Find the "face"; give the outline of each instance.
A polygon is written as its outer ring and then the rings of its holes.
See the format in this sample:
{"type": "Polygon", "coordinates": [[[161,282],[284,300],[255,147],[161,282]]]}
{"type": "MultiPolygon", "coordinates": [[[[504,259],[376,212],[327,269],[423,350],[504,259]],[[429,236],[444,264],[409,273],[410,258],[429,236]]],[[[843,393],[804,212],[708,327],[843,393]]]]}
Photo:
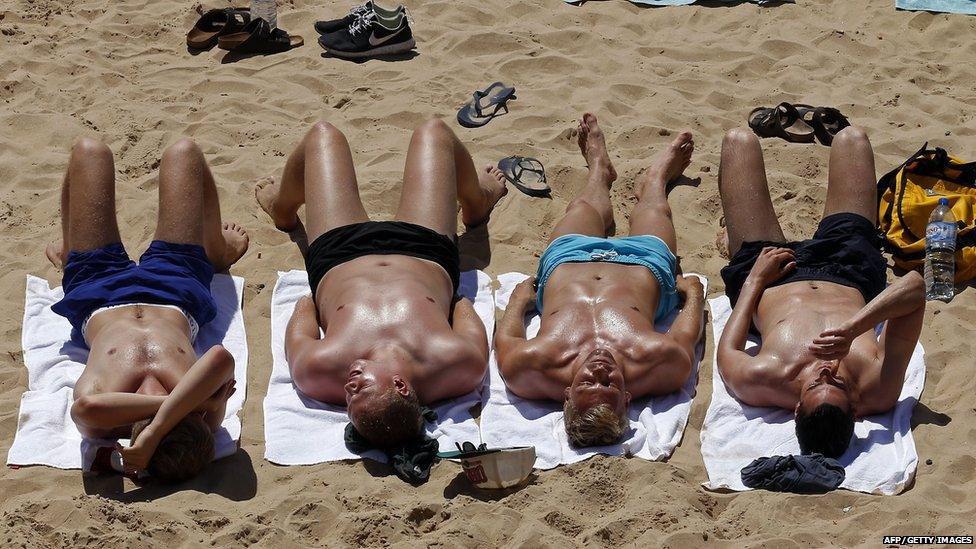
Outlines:
{"type": "Polygon", "coordinates": [[[395,363],[386,361],[380,362],[376,361],[356,360],[351,366],[345,386],[347,408],[350,416],[357,416],[360,411],[368,409],[373,398],[384,394],[392,387],[405,397],[410,394],[410,386],[397,371],[401,370],[395,363]]]}
{"type": "Polygon", "coordinates": [[[817,367],[815,376],[807,380],[801,389],[800,399],[797,405],[796,411],[802,406],[806,410],[812,410],[822,404],[830,404],[848,411],[852,405],[850,397],[848,380],[838,374],[839,362],[833,361],[820,363],[817,367]]]}
{"type": "Polygon", "coordinates": [[[619,414],[624,414],[630,401],[630,395],[626,390],[622,369],[616,362],[611,352],[607,349],[599,348],[582,358],[582,363],[575,376],[570,387],[566,389],[566,398],[572,400],[576,408],[581,412],[601,404],[606,404],[619,414]]]}

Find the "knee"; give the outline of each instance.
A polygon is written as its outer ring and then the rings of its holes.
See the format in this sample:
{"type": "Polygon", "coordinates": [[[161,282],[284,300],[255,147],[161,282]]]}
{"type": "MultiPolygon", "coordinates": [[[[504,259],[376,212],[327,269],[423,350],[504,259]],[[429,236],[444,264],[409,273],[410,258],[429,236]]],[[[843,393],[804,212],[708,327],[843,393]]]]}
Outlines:
{"type": "Polygon", "coordinates": [[[849,126],[836,134],[832,143],[835,145],[839,143],[850,145],[860,143],[870,143],[868,136],[863,128],[855,126],[849,126]]]}
{"type": "Polygon", "coordinates": [[[759,143],[758,137],[751,131],[744,128],[735,128],[728,131],[723,138],[723,148],[748,146],[753,145],[758,145],[759,143]]]}
{"type": "Polygon", "coordinates": [[[185,137],[178,140],[166,148],[163,154],[163,161],[194,156],[202,156],[202,152],[194,140],[185,137]]]}
{"type": "Polygon", "coordinates": [[[430,118],[419,125],[415,131],[415,135],[423,136],[427,138],[442,139],[453,139],[453,133],[449,126],[442,120],[438,118],[430,118]]]}
{"type": "Polygon", "coordinates": [[[331,123],[324,121],[317,121],[310,129],[306,135],[305,144],[318,144],[345,140],[344,134],[331,123]]]}
{"type": "Polygon", "coordinates": [[[76,140],[71,149],[72,156],[85,159],[103,159],[112,160],[112,155],[111,150],[103,143],[93,138],[87,137],[81,137],[76,140]]]}

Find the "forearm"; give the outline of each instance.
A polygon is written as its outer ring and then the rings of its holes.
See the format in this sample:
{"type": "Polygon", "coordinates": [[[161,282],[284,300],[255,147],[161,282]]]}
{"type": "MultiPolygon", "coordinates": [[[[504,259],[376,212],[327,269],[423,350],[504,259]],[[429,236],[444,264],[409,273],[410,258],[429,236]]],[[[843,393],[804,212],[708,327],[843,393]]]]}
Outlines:
{"type": "Polygon", "coordinates": [[[123,393],[104,393],[82,397],[74,402],[71,409],[71,417],[77,424],[96,429],[110,429],[124,426],[153,417],[166,400],[166,396],[123,393]]]}
{"type": "Polygon", "coordinates": [[[298,302],[286,328],[285,343],[285,357],[291,360],[303,343],[312,340],[318,340],[320,335],[320,328],[316,308],[310,298],[306,297],[298,302]]]}
{"type": "Polygon", "coordinates": [[[867,332],[884,321],[901,318],[912,314],[925,307],[925,293],[924,282],[921,276],[914,272],[900,278],[862,308],[848,321],[847,326],[857,335],[867,332]]]}
{"type": "Polygon", "coordinates": [[[207,400],[222,386],[233,378],[234,362],[228,351],[217,345],[202,356],[186,373],[160,407],[149,428],[154,434],[168,432],[181,420],[207,400]]]}
{"type": "Polygon", "coordinates": [[[212,431],[216,431],[221,425],[226,414],[227,401],[226,399],[221,402],[221,404],[214,410],[207,411],[204,417],[205,421],[212,431]]]}
{"type": "Polygon", "coordinates": [[[489,349],[485,327],[470,301],[466,298],[462,298],[455,304],[452,321],[452,327],[456,334],[473,345],[487,361],[489,349]]]}
{"type": "Polygon", "coordinates": [[[743,286],[736,304],[724,329],[719,344],[719,352],[744,351],[753,316],[758,306],[763,290],[759,284],[753,281],[747,280],[743,286]]]}
{"type": "Polygon", "coordinates": [[[529,302],[522,300],[511,300],[508,305],[501,321],[498,326],[498,331],[500,335],[521,339],[525,339],[526,334],[524,321],[529,302]]]}

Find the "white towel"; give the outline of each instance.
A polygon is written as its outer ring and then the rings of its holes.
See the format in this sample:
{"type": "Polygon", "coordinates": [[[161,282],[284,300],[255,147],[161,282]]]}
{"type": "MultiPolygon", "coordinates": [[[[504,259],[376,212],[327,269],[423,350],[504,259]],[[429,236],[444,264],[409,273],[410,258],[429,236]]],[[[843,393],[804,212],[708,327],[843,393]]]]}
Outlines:
{"type": "MultiPolygon", "coordinates": [[[[490,397],[482,416],[481,424],[484,441],[491,447],[535,445],[537,456],[535,468],[547,469],[584,460],[596,454],[619,455],[631,455],[650,460],[659,460],[669,457],[680,441],[687,422],[697,383],[698,367],[703,354],[703,346],[699,344],[689,379],[679,392],[660,397],[648,397],[632,400],[629,412],[630,428],[623,443],[610,446],[576,449],[569,445],[563,422],[563,402],[524,399],[508,391],[499,372],[494,350],[490,360],[490,397]]],[[[517,284],[528,276],[517,272],[498,276],[500,286],[496,293],[496,307],[506,309],[511,294],[517,284]]],[[[530,339],[537,335],[540,324],[539,314],[530,317],[526,332],[530,339]]],[[[677,313],[673,313],[655,326],[659,332],[666,332],[677,313]]],[[[699,276],[707,291],[707,281],[703,276],[699,276]]]]}
{"type": "MultiPolygon", "coordinates": [[[[344,442],[344,429],[349,420],[344,406],[325,404],[301,395],[293,385],[284,351],[284,343],[286,328],[298,299],[310,293],[306,271],[293,270],[278,273],[278,279],[272,295],[272,335],[271,339],[273,366],[264,408],[266,446],[264,459],[280,465],[305,465],[337,460],[366,458],[386,462],[383,452],[373,450],[360,455],[348,451],[344,442]]],[[[466,395],[441,402],[433,407],[439,418],[434,425],[427,424],[427,433],[438,440],[441,451],[455,450],[455,442],[479,442],[479,427],[471,414],[471,408],[481,403],[483,387],[466,395]]],[[[480,271],[462,272],[459,293],[473,301],[475,310],[485,325],[490,342],[494,327],[494,313],[490,276],[480,271]]]]}
{"type": "MultiPolygon", "coordinates": [[[[701,433],[702,452],[709,479],[703,486],[713,490],[727,489],[739,491],[747,490],[741,479],[741,469],[758,457],[801,453],[795,434],[794,412],[790,410],[747,406],[731,396],[722,379],[717,366],[717,344],[732,311],[727,296],[710,300],[716,350],[716,356],[713,362],[713,393],[701,433]]],[[[925,373],[924,352],[921,344],[917,344],[908,368],[904,385],[896,407],[887,413],[863,418],[855,423],[854,437],[848,450],[839,460],[846,470],[846,478],[841,487],[850,490],[877,494],[892,495],[901,492],[913,479],[917,465],[917,456],[910,426],[913,409],[922,391],[925,373]]],[[[746,350],[759,346],[759,340],[751,335],[746,350]]]]}
{"type": "MultiPolygon", "coordinates": [[[[25,364],[28,370],[28,390],[22,396],[17,432],[7,457],[7,465],[44,465],[66,469],[88,469],[99,446],[114,446],[114,441],[82,438],[70,416],[74,385],[83,371],[89,350],[80,342],[72,340],[71,326],[68,320],[52,311],[51,306],[63,297],[62,287],[51,288],[45,279],[28,275],[22,337],[25,364]]],[[[215,435],[215,460],[236,453],[241,430],[238,414],[245,398],[248,355],[245,330],[241,308],[244,278],[216,274],[210,286],[217,305],[217,317],[202,327],[194,347],[199,356],[215,344],[222,344],[235,358],[236,393],[229,399],[222,427],[215,435]]]]}

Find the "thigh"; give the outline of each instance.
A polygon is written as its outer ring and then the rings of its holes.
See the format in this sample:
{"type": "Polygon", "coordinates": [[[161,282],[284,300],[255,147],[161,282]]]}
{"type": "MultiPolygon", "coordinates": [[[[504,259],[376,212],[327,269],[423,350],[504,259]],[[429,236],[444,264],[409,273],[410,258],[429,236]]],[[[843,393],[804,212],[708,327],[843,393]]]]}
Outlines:
{"type": "Polygon", "coordinates": [[[307,233],[310,241],[337,227],[368,221],[368,216],[361,202],[351,150],[345,135],[329,123],[317,123],[306,135],[298,152],[302,158],[290,159],[286,169],[286,177],[300,178],[304,182],[307,228],[307,233]],[[301,170],[301,174],[288,174],[289,169],[301,170]]]}
{"type": "Polygon", "coordinates": [[[194,142],[188,139],[182,139],[165,149],[160,162],[158,181],[158,206],[157,223],[154,239],[172,243],[204,245],[205,209],[205,179],[208,169],[202,152],[194,142]]]}
{"type": "Polygon", "coordinates": [[[444,235],[454,237],[457,233],[457,180],[458,176],[455,161],[453,133],[444,124],[435,121],[423,125],[414,132],[408,150],[401,196],[395,219],[424,226],[444,235]]]}
{"type": "Polygon", "coordinates": [[[860,128],[848,127],[837,134],[832,143],[829,162],[829,168],[827,198],[825,202],[824,217],[839,213],[854,213],[862,216],[876,224],[878,210],[877,195],[877,186],[873,150],[866,134],[860,128]]]}
{"type": "Polygon", "coordinates": [[[78,141],[72,149],[62,195],[62,213],[65,229],[65,249],[69,251],[88,251],[121,241],[116,216],[114,162],[112,154],[108,147],[93,139],[84,138],[78,141]]]}
{"type": "Polygon", "coordinates": [[[663,204],[646,204],[638,203],[631,214],[630,225],[630,236],[649,235],[656,236],[665,242],[671,252],[677,255],[676,237],[671,210],[667,203],[663,204]]]}
{"type": "Polygon", "coordinates": [[[755,135],[745,130],[733,130],[727,134],[723,142],[719,175],[719,188],[728,234],[730,256],[734,255],[744,242],[759,241],[786,242],[785,237],[780,226],[770,197],[761,148],[755,135]]]}
{"type": "Polygon", "coordinates": [[[569,204],[563,217],[552,229],[548,242],[550,243],[557,238],[570,234],[579,234],[603,238],[607,237],[605,222],[599,211],[585,200],[577,199],[569,204]]]}

